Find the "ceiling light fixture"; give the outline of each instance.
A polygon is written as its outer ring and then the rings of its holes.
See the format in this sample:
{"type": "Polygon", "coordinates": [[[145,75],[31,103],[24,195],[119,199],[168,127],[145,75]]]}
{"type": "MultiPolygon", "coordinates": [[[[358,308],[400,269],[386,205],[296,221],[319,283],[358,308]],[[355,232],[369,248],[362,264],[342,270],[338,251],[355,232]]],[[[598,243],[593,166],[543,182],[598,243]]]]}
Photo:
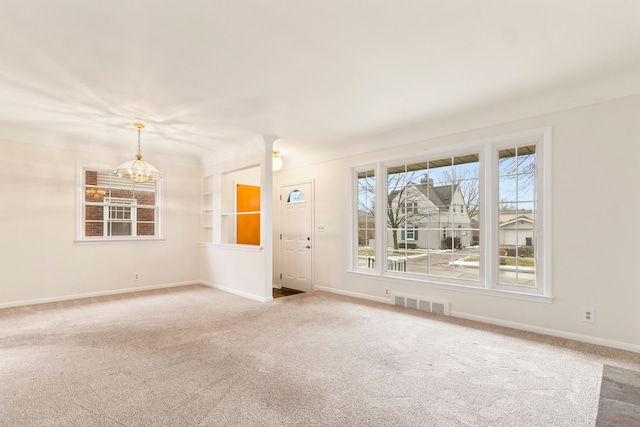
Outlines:
{"type": "Polygon", "coordinates": [[[158,169],[149,163],[143,161],[140,148],[140,135],[141,129],[145,127],[145,125],[141,123],[134,123],[134,125],[138,130],[138,146],[136,158],[127,162],[123,163],[115,169],[112,172],[122,178],[126,178],[133,182],[139,183],[143,183],[150,180],[153,181],[161,177],[161,175],[158,169]]]}
{"type": "Polygon", "coordinates": [[[277,171],[281,169],[283,166],[283,161],[279,156],[278,158],[279,151],[273,151],[272,167],[273,171],[277,171]]]}

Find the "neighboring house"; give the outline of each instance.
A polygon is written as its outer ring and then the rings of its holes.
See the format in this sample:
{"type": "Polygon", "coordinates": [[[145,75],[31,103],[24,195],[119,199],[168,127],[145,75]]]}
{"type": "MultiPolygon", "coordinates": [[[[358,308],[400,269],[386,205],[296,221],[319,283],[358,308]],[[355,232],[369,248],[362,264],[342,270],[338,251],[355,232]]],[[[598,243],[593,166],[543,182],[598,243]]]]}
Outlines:
{"type": "Polygon", "coordinates": [[[393,246],[397,241],[398,247],[413,247],[423,249],[440,249],[444,247],[443,239],[459,238],[459,247],[471,246],[472,238],[471,221],[468,214],[460,187],[455,184],[439,186],[434,186],[431,178],[423,177],[420,184],[410,184],[400,190],[390,193],[389,198],[389,205],[390,209],[388,221],[389,231],[389,246],[393,246]]]}
{"type": "Polygon", "coordinates": [[[500,246],[532,246],[534,241],[534,221],[526,216],[522,215],[500,223],[499,226],[499,242],[500,246]]]}
{"type": "Polygon", "coordinates": [[[374,223],[375,219],[372,213],[368,211],[358,210],[358,242],[359,246],[373,246],[375,243],[375,225],[374,223]]]}
{"type": "Polygon", "coordinates": [[[499,223],[505,223],[518,217],[526,216],[530,219],[535,219],[534,214],[532,210],[520,209],[516,210],[514,209],[508,209],[502,210],[502,208],[499,212],[499,223]]]}

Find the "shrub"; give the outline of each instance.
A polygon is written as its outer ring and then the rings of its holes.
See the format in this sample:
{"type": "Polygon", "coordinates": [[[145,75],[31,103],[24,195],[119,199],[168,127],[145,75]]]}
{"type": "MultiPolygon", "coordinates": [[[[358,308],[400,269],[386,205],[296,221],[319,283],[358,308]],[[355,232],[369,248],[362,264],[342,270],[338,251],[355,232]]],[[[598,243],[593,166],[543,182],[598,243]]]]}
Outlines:
{"type": "Polygon", "coordinates": [[[451,238],[442,239],[441,243],[441,247],[444,249],[451,249],[455,247],[457,249],[461,249],[461,241],[460,237],[454,237],[452,242],[451,238]]]}
{"type": "MultiPolygon", "coordinates": [[[[534,256],[534,246],[523,245],[518,247],[517,252],[519,257],[530,257],[534,256]]],[[[502,246],[501,249],[507,250],[507,256],[512,257],[516,257],[516,246],[502,246]]]]}
{"type": "Polygon", "coordinates": [[[406,249],[404,248],[411,249],[417,249],[417,244],[415,243],[399,243],[398,245],[399,249],[406,249]]]}

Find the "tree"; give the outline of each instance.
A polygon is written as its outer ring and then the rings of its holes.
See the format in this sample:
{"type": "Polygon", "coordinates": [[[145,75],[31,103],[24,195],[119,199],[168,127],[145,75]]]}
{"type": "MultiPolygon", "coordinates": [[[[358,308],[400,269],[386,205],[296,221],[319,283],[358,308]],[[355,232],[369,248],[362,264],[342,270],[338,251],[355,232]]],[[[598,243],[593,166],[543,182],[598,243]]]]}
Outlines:
{"type": "Polygon", "coordinates": [[[480,195],[479,187],[479,183],[478,166],[472,169],[466,169],[462,172],[455,175],[455,177],[448,171],[442,171],[441,174],[443,181],[447,181],[459,187],[460,189],[469,218],[477,223],[478,220],[480,195]]]}
{"type": "Polygon", "coordinates": [[[501,203],[506,203],[526,201],[532,201],[534,197],[533,192],[535,188],[535,173],[536,159],[535,146],[517,148],[517,156],[514,149],[500,151],[499,167],[499,171],[501,191],[501,203]],[[502,195],[512,193],[512,196],[508,199],[502,195]]]}
{"type": "Polygon", "coordinates": [[[374,171],[363,171],[358,174],[358,230],[358,234],[359,244],[369,245],[369,239],[374,237],[375,207],[375,189],[376,183],[374,171]]]}

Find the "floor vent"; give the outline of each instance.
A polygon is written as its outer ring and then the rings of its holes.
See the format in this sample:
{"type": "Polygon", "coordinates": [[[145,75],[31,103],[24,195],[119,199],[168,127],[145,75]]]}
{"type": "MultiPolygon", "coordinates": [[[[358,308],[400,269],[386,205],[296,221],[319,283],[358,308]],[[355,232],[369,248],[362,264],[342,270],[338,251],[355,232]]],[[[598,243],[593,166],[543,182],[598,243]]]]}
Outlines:
{"type": "Polygon", "coordinates": [[[427,299],[429,300],[410,296],[394,295],[394,305],[424,312],[449,316],[449,301],[427,299]]]}

